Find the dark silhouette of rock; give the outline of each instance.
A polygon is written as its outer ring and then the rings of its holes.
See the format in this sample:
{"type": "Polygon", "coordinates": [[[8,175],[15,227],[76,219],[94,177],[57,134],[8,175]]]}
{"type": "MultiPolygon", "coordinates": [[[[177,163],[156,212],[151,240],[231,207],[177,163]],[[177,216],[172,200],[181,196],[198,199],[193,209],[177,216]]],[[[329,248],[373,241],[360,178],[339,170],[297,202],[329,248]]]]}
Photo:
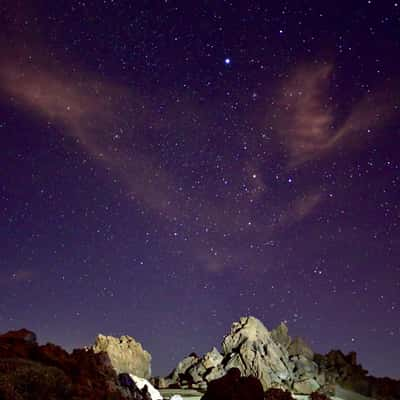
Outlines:
{"type": "Polygon", "coordinates": [[[240,369],[233,368],[228,371],[226,375],[218,379],[211,381],[208,386],[207,391],[201,400],[264,400],[264,391],[261,382],[256,378],[252,376],[246,377],[241,377],[240,369]]]}
{"type": "Polygon", "coordinates": [[[357,357],[355,351],[346,355],[338,350],[333,350],[325,355],[315,354],[314,360],[325,374],[325,383],[320,390],[329,395],[334,395],[337,386],[341,387],[346,390],[376,399],[389,400],[400,400],[400,381],[388,378],[377,378],[368,375],[368,371],[364,369],[361,365],[357,364],[357,357]]]}
{"type": "Polygon", "coordinates": [[[52,399],[62,400],[66,399],[81,400],[118,400],[123,398],[115,372],[110,366],[110,362],[106,354],[96,354],[90,350],[78,349],[69,354],[59,346],[48,344],[44,346],[39,346],[36,341],[36,335],[29,331],[21,330],[0,335],[0,398],[5,400],[52,399]]]}
{"type": "Polygon", "coordinates": [[[312,392],[310,396],[310,400],[331,400],[330,398],[323,394],[318,392],[312,392]]]}
{"type": "Polygon", "coordinates": [[[35,333],[24,328],[19,330],[14,331],[10,331],[2,335],[2,339],[5,340],[17,340],[17,341],[21,340],[30,343],[36,344],[37,342],[37,338],[35,333]]]}
{"type": "Polygon", "coordinates": [[[291,392],[289,391],[275,388],[271,388],[266,391],[264,396],[265,400],[295,400],[292,396],[291,392]]]}

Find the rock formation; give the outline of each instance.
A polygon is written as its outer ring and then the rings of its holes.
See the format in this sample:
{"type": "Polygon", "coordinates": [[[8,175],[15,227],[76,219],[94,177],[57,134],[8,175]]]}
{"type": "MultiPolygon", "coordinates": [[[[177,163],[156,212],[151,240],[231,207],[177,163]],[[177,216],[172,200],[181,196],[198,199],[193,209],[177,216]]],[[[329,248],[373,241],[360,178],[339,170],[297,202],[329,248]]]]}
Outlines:
{"type": "MultiPolygon", "coordinates": [[[[282,323],[270,332],[259,320],[253,317],[243,317],[237,322],[233,323],[229,334],[224,337],[222,344],[222,354],[215,348],[201,358],[193,354],[181,361],[173,372],[164,379],[159,380],[160,386],[165,387],[191,387],[201,390],[206,389],[213,380],[224,377],[230,369],[237,368],[243,376],[253,376],[259,379],[264,390],[281,388],[295,394],[304,395],[312,395],[316,400],[319,394],[334,395],[336,390],[341,387],[347,390],[377,399],[394,400],[400,400],[400,382],[387,378],[375,378],[368,376],[368,372],[358,365],[355,352],[345,355],[339,351],[332,351],[326,355],[315,354],[303,339],[298,337],[291,339],[286,325],[282,323]]],[[[270,392],[270,396],[287,396],[279,392],[270,392]]]]}
{"type": "Polygon", "coordinates": [[[35,334],[24,329],[17,331],[12,331],[0,336],[0,400],[50,399],[65,400],[130,400],[162,400],[160,393],[144,378],[126,374],[133,385],[127,385],[123,375],[117,375],[115,364],[122,369],[126,365],[130,367],[134,366],[139,373],[150,375],[150,355],[137,343],[132,338],[124,337],[120,339],[100,337],[97,342],[96,352],[92,349],[76,349],[70,354],[60,347],[50,343],[43,346],[38,345],[35,334]],[[108,352],[101,352],[102,345],[108,352]],[[109,355],[113,356],[114,365],[109,355]],[[132,360],[125,360],[130,356],[132,360]],[[126,350],[125,354],[120,354],[126,350]]]}
{"type": "Polygon", "coordinates": [[[100,334],[96,337],[95,344],[90,348],[96,353],[105,352],[108,356],[112,366],[117,374],[126,373],[147,379],[151,378],[151,356],[147,351],[143,349],[142,345],[129,336],[122,336],[118,338],[111,336],[105,336],[100,334]]]}
{"type": "Polygon", "coordinates": [[[92,351],[81,349],[68,353],[58,346],[51,344],[39,347],[34,333],[26,330],[12,331],[0,336],[0,399],[5,400],[50,399],[98,400],[112,398],[116,400],[123,399],[122,395],[119,389],[117,377],[110,365],[107,356],[103,354],[96,354],[92,351]]]}
{"type": "Polygon", "coordinates": [[[274,341],[272,335],[260,321],[253,317],[245,317],[236,322],[232,325],[230,334],[225,337],[222,343],[222,349],[224,356],[224,365],[226,370],[235,367],[239,369],[244,376],[255,376],[260,380],[265,390],[271,387],[286,387],[291,386],[293,379],[292,370],[286,350],[278,343],[274,341]]]}
{"type": "Polygon", "coordinates": [[[194,387],[198,389],[205,389],[210,382],[225,375],[227,371],[233,368],[237,368],[243,376],[253,376],[258,378],[265,390],[270,387],[291,387],[293,380],[293,369],[286,347],[290,344],[286,326],[282,324],[274,331],[270,332],[260,321],[253,317],[244,317],[232,325],[230,333],[226,335],[222,343],[222,354],[215,348],[200,358],[194,354],[182,360],[171,374],[162,382],[168,386],[194,387]],[[278,342],[274,337],[279,339],[282,343],[278,342]]]}

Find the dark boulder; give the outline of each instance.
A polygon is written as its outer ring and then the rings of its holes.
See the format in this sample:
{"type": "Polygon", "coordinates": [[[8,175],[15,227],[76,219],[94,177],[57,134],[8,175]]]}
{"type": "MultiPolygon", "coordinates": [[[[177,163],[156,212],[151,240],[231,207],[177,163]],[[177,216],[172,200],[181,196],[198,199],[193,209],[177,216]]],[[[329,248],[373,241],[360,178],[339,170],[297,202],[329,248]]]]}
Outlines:
{"type": "Polygon", "coordinates": [[[240,369],[233,368],[228,371],[226,375],[209,383],[206,394],[202,398],[202,400],[264,400],[264,395],[263,388],[261,382],[256,378],[251,376],[247,377],[241,377],[240,369]]]}
{"type": "Polygon", "coordinates": [[[265,393],[265,400],[295,400],[292,396],[291,392],[289,391],[276,388],[269,388],[265,393]]]}
{"type": "Polygon", "coordinates": [[[310,396],[310,400],[330,400],[330,398],[323,394],[318,392],[312,392],[310,396]]]}

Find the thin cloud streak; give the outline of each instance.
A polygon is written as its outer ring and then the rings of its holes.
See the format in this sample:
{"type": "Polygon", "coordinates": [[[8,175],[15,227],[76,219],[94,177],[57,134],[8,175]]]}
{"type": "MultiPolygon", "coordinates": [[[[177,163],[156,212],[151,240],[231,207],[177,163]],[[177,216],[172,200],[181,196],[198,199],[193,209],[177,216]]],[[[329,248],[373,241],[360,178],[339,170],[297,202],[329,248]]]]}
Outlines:
{"type": "MultiPolygon", "coordinates": [[[[228,265],[247,264],[252,257],[248,245],[257,236],[260,242],[270,241],[277,230],[308,216],[319,203],[320,197],[303,198],[302,194],[294,203],[272,204],[266,197],[269,188],[265,182],[263,167],[260,162],[248,161],[242,165],[243,176],[235,177],[228,191],[216,199],[211,191],[201,194],[192,193],[184,188],[180,189],[179,178],[162,167],[161,160],[148,152],[145,134],[148,126],[160,123],[150,105],[139,96],[134,96],[132,90],[76,72],[70,75],[44,67],[44,60],[38,65],[11,60],[0,65],[0,87],[20,106],[63,128],[61,132],[73,138],[83,151],[91,156],[101,165],[114,173],[125,187],[129,197],[145,210],[150,210],[158,217],[171,223],[171,227],[182,222],[192,225],[194,230],[209,227],[214,246],[197,241],[195,237],[187,241],[187,251],[210,271],[215,272],[221,271],[228,265]],[[265,216],[255,216],[254,211],[260,202],[265,206],[265,216]],[[243,182],[246,182],[247,191],[243,192],[243,182]],[[126,104],[131,104],[130,109],[126,111],[126,104]],[[221,231],[230,232],[226,237],[221,231]]],[[[312,95],[307,101],[308,107],[305,113],[315,113],[318,105],[312,95]]],[[[327,123],[322,116],[314,131],[322,131],[327,123]]],[[[297,142],[305,141],[303,137],[297,137],[297,142]]],[[[298,117],[297,122],[305,125],[298,117]]],[[[171,123],[165,115],[166,123],[171,123]]]]}
{"type": "Polygon", "coordinates": [[[380,129],[389,122],[394,113],[394,101],[387,88],[380,88],[373,91],[360,100],[349,110],[348,115],[340,125],[335,115],[333,105],[333,99],[329,95],[329,91],[333,70],[333,63],[324,65],[304,65],[297,68],[280,89],[280,110],[275,121],[276,128],[289,157],[288,168],[297,167],[310,160],[321,158],[338,147],[354,143],[355,135],[360,140],[360,131],[370,129],[380,129]]]}

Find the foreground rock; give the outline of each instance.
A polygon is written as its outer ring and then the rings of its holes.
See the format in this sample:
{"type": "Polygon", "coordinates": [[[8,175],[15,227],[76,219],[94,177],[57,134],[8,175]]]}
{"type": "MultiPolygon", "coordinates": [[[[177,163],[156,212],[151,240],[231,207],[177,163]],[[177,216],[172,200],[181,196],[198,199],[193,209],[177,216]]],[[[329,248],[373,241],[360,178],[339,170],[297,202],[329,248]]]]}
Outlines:
{"type": "Polygon", "coordinates": [[[269,388],[265,393],[264,399],[267,400],[295,400],[292,396],[290,391],[279,389],[273,388],[269,388]]]}
{"type": "Polygon", "coordinates": [[[106,353],[110,360],[112,366],[117,374],[126,373],[147,379],[151,378],[151,356],[147,351],[143,349],[142,345],[129,336],[122,336],[118,338],[111,336],[105,336],[100,334],[96,338],[95,343],[92,347],[93,353],[106,353]]]}
{"type": "Polygon", "coordinates": [[[250,376],[246,377],[242,377],[238,368],[233,368],[228,371],[226,375],[209,383],[206,394],[202,398],[202,400],[264,400],[264,393],[263,388],[260,382],[257,378],[250,376]]]}

